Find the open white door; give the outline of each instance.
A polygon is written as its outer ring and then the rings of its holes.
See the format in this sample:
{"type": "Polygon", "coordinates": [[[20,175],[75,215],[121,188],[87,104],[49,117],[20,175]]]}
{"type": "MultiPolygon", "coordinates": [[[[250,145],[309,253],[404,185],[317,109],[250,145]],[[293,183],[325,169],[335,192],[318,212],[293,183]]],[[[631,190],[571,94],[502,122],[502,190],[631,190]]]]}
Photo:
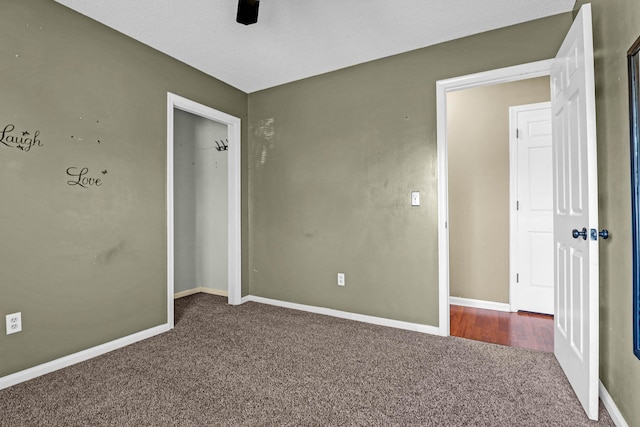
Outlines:
{"type": "Polygon", "coordinates": [[[554,353],[590,419],[598,418],[599,344],[599,312],[598,203],[594,73],[591,6],[587,3],[580,10],[551,67],[551,82],[553,145],[555,289],[554,353]]]}

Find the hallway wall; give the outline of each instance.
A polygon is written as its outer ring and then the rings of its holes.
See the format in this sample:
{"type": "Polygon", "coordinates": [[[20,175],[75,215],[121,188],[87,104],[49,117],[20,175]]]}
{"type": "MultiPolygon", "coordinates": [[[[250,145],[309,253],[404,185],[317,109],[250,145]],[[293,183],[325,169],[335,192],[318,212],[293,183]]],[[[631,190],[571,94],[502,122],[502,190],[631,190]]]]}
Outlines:
{"type": "Polygon", "coordinates": [[[550,86],[548,76],[515,82],[474,88],[449,93],[447,97],[447,132],[449,156],[449,206],[450,296],[509,304],[510,208],[509,120],[509,107],[546,101],[550,101],[550,86]]]}

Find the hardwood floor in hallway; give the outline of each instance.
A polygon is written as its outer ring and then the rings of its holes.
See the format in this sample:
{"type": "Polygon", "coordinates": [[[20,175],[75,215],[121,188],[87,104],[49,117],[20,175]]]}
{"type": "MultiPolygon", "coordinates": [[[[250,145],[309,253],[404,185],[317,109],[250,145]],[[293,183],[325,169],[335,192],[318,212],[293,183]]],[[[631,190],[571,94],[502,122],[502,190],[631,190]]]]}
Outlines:
{"type": "Polygon", "coordinates": [[[481,309],[454,305],[450,305],[450,335],[464,338],[516,347],[549,352],[553,352],[553,316],[526,312],[519,312],[515,313],[481,309]]]}

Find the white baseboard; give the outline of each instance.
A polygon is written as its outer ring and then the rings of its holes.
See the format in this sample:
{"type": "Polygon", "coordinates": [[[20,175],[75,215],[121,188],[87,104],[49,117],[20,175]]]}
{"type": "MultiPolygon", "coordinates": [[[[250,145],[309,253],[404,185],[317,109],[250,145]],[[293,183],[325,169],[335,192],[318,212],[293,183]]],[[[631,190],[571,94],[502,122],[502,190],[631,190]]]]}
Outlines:
{"type": "Polygon", "coordinates": [[[249,302],[249,301],[308,312],[346,319],[383,326],[442,336],[439,328],[432,326],[371,316],[337,310],[321,307],[306,305],[288,302],[249,295],[242,298],[241,303],[249,302]]]}
{"type": "Polygon", "coordinates": [[[511,312],[510,304],[506,303],[502,303],[480,300],[457,297],[449,297],[449,303],[455,305],[498,311],[507,312],[511,312]]]}
{"type": "Polygon", "coordinates": [[[612,419],[617,427],[629,427],[623,416],[614,401],[601,381],[599,381],[599,396],[612,419]]]}
{"type": "Polygon", "coordinates": [[[23,382],[90,359],[148,338],[170,330],[169,324],[164,324],[119,339],[78,352],[13,374],[0,378],[0,390],[4,389],[23,382]]]}
{"type": "Polygon", "coordinates": [[[178,299],[184,297],[199,293],[205,293],[219,296],[228,297],[228,291],[214,289],[202,287],[195,288],[179,292],[174,294],[174,299],[178,299]]]}

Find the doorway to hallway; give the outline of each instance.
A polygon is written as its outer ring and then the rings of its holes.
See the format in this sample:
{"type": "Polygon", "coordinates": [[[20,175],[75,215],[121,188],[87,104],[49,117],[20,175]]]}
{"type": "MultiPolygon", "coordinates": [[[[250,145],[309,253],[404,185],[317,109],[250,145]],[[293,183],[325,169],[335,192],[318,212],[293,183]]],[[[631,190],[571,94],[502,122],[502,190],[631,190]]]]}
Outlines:
{"type": "Polygon", "coordinates": [[[454,305],[450,306],[450,335],[462,338],[514,347],[547,352],[553,352],[553,315],[548,315],[521,311],[519,312],[506,312],[454,305]]]}

